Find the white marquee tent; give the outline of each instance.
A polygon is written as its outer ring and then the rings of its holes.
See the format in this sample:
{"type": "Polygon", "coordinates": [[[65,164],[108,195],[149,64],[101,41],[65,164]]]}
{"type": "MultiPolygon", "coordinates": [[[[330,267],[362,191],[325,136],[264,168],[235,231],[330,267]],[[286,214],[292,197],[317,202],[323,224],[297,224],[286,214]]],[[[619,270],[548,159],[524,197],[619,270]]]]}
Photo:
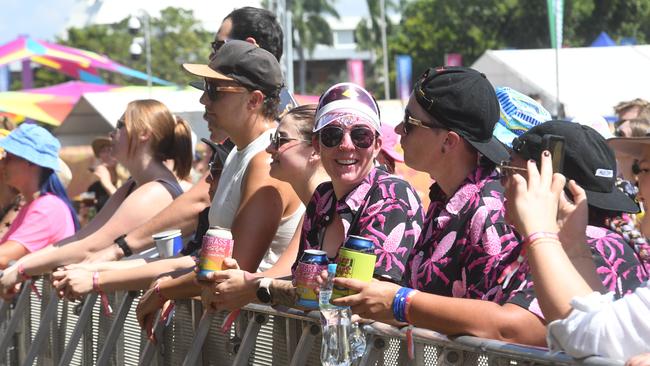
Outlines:
{"type": "Polygon", "coordinates": [[[129,92],[114,92],[86,93],[77,102],[68,116],[54,132],[64,146],[71,146],[88,145],[96,136],[105,136],[114,129],[117,121],[121,116],[130,101],[140,99],[155,99],[161,101],[174,113],[187,120],[198,137],[209,137],[207,124],[203,119],[204,107],[198,102],[202,91],[190,89],[180,91],[158,90],[153,89],[151,97],[147,91],[129,92]]]}
{"type": "MultiPolygon", "coordinates": [[[[587,48],[564,48],[559,50],[560,102],[564,104],[567,116],[594,115],[609,116],[613,115],[613,106],[621,101],[630,100],[638,97],[650,100],[650,45],[634,46],[593,47],[587,48]]],[[[488,50],[471,66],[485,74],[494,86],[507,86],[526,94],[536,93],[541,95],[545,107],[553,113],[555,109],[556,92],[555,49],[537,49],[533,50],[488,50]]]]}

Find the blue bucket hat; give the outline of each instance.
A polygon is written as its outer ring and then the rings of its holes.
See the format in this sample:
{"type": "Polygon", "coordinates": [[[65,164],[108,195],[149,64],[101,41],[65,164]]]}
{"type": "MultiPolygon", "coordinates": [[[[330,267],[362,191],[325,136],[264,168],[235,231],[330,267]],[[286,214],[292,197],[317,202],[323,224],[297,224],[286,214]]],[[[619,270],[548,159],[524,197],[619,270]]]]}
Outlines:
{"type": "Polygon", "coordinates": [[[22,158],[34,164],[57,171],[60,167],[58,157],[58,153],[60,149],[60,143],[52,134],[45,129],[35,124],[23,123],[16,129],[11,132],[7,137],[0,139],[0,147],[12,154],[22,158]]]}
{"type": "Polygon", "coordinates": [[[496,93],[500,106],[500,118],[493,131],[493,136],[509,147],[512,147],[512,140],[516,137],[520,136],[533,127],[552,119],[551,115],[546,109],[533,99],[513,89],[506,87],[496,87],[496,93]]]}

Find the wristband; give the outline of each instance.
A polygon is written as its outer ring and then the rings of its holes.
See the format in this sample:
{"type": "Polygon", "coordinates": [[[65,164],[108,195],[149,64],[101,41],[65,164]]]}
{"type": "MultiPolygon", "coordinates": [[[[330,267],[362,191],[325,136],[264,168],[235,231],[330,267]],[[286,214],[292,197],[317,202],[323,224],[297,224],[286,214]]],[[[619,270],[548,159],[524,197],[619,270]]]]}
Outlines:
{"type": "Polygon", "coordinates": [[[17,266],[17,271],[23,281],[31,280],[30,287],[32,291],[33,292],[34,292],[38,299],[42,299],[42,297],[38,289],[35,284],[35,283],[32,279],[32,276],[27,275],[24,268],[23,264],[22,263],[17,266]]]}
{"type": "Polygon", "coordinates": [[[524,246],[528,246],[529,245],[533,242],[539,239],[545,238],[552,239],[558,241],[559,241],[559,238],[557,233],[551,232],[534,232],[525,238],[524,242],[524,246]]]}
{"type": "Polygon", "coordinates": [[[406,297],[405,304],[404,317],[409,324],[412,324],[409,314],[412,301],[413,297],[420,291],[414,290],[408,293],[406,297]]]}
{"type": "Polygon", "coordinates": [[[154,287],[154,291],[157,295],[159,299],[161,305],[168,301],[169,299],[162,294],[160,289],[160,285],[161,284],[157,283],[156,284],[154,287]]]}
{"type": "Polygon", "coordinates": [[[101,300],[102,306],[104,310],[104,314],[107,316],[111,316],[112,314],[112,309],[108,300],[108,298],[105,292],[101,290],[100,286],[99,285],[99,271],[95,271],[92,276],[92,280],[93,288],[94,291],[98,292],[99,295],[101,300]]]}
{"type": "Polygon", "coordinates": [[[165,302],[170,301],[169,305],[161,312],[160,317],[160,323],[167,325],[169,319],[171,314],[175,307],[175,303],[162,294],[160,288],[160,284],[156,283],[154,287],[154,291],[158,296],[160,302],[160,306],[164,306],[165,302]]]}
{"type": "Polygon", "coordinates": [[[121,248],[124,254],[124,257],[128,257],[132,255],[133,253],[132,251],[125,240],[126,234],[123,234],[115,239],[113,243],[117,244],[119,248],[121,248]]]}
{"type": "Polygon", "coordinates": [[[406,311],[407,299],[413,295],[416,290],[409,288],[405,287],[401,287],[396,293],[393,302],[392,307],[393,315],[396,320],[400,322],[407,322],[406,315],[406,311]]]}

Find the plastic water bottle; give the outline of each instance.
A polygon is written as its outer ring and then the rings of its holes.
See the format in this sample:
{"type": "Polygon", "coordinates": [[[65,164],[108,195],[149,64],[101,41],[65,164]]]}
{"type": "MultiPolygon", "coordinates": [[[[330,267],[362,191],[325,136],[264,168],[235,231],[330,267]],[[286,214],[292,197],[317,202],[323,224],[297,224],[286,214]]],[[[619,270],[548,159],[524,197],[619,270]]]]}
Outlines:
{"type": "Polygon", "coordinates": [[[336,272],[336,264],[328,264],[328,281],[320,288],[319,297],[319,306],[321,314],[322,333],[321,360],[322,365],[329,366],[349,366],[351,363],[350,332],[351,328],[351,310],[347,307],[338,307],[330,304],[333,285],[332,281],[336,272]]]}

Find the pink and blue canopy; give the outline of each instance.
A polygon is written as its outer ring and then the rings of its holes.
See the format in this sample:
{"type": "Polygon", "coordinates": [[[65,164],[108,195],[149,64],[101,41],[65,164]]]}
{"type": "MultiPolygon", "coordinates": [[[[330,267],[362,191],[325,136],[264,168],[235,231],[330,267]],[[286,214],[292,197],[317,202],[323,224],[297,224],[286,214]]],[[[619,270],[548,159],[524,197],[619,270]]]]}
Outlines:
{"type": "MultiPolygon", "coordinates": [[[[98,69],[105,70],[140,79],[147,80],[147,74],[127,67],[97,53],[51,43],[27,37],[20,37],[15,40],[0,46],[0,66],[27,59],[46,67],[51,68],[79,80],[95,83],[105,83],[98,73],[98,69]]],[[[163,85],[173,85],[172,83],[153,76],[151,82],[163,85]]]]}

